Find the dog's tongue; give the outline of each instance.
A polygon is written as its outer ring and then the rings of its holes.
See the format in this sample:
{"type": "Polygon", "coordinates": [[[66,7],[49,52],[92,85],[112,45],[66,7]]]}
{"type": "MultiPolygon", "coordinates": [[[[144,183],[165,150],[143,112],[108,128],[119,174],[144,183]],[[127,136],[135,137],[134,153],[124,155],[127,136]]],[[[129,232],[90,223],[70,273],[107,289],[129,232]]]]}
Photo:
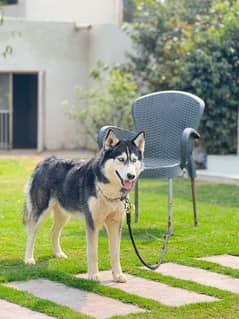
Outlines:
{"type": "Polygon", "coordinates": [[[127,180],[126,179],[123,183],[123,185],[126,190],[130,190],[132,188],[133,184],[131,181],[127,180]]]}

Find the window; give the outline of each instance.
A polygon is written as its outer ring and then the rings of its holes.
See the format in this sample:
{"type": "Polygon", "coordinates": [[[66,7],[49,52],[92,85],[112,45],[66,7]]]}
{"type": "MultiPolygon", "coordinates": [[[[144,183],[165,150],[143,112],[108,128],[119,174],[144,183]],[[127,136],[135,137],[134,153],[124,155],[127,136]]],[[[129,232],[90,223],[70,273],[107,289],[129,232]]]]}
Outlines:
{"type": "Polygon", "coordinates": [[[8,74],[0,73],[0,149],[9,149],[11,145],[10,126],[11,117],[10,110],[10,104],[9,106],[10,101],[9,96],[10,98],[10,74],[8,74]]]}
{"type": "Polygon", "coordinates": [[[134,16],[135,7],[134,0],[123,0],[123,20],[126,22],[133,22],[134,16]]]}
{"type": "Polygon", "coordinates": [[[3,4],[6,5],[14,5],[18,3],[18,0],[3,0],[3,4]]]}
{"type": "Polygon", "coordinates": [[[9,109],[9,82],[10,84],[9,78],[9,74],[0,73],[0,112],[3,111],[5,111],[9,109]]]}

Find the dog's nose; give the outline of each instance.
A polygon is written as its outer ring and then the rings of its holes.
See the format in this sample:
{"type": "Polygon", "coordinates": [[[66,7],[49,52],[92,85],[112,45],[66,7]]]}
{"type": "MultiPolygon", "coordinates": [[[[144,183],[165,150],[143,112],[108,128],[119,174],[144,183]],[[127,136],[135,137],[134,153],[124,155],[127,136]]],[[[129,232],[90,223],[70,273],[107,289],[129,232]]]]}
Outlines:
{"type": "Polygon", "coordinates": [[[130,173],[127,173],[127,177],[129,180],[133,180],[135,177],[135,175],[130,173]]]}

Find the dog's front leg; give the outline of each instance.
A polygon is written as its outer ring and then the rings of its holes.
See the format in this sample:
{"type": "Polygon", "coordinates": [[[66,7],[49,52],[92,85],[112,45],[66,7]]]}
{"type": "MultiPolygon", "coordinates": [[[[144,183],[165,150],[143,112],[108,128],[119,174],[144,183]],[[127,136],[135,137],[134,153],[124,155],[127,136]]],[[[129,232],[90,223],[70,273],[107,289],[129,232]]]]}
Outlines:
{"type": "Polygon", "coordinates": [[[88,277],[90,280],[94,280],[99,281],[98,259],[98,239],[99,229],[95,227],[95,229],[94,230],[87,226],[86,234],[87,236],[87,250],[88,270],[88,277]]]}
{"type": "Polygon", "coordinates": [[[125,282],[127,281],[127,277],[122,273],[122,271],[120,263],[120,249],[121,231],[122,217],[114,214],[109,216],[108,217],[105,222],[105,225],[108,233],[109,241],[110,255],[112,271],[114,281],[119,282],[125,282]]]}

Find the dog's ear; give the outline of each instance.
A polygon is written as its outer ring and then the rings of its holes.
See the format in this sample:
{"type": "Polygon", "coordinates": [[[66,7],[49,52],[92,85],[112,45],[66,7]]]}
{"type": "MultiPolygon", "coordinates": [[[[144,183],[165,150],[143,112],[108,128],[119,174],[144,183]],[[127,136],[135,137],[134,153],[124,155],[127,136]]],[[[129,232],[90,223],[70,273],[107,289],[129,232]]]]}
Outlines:
{"type": "Polygon", "coordinates": [[[137,135],[132,141],[136,146],[142,153],[144,152],[145,144],[145,132],[143,131],[137,134],[137,135]]]}
{"type": "Polygon", "coordinates": [[[112,129],[108,129],[110,130],[108,131],[106,136],[104,140],[104,144],[103,145],[105,150],[107,150],[113,148],[119,141],[118,137],[117,137],[112,129]]]}

